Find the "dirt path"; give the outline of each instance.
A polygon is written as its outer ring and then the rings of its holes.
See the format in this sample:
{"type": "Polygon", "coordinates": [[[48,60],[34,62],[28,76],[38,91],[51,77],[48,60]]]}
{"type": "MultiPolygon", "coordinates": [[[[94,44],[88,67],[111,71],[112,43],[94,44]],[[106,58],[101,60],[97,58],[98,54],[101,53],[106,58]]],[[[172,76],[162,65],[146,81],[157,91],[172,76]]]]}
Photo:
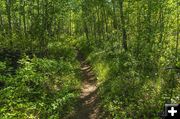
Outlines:
{"type": "Polygon", "coordinates": [[[75,119],[99,119],[99,110],[100,112],[98,105],[98,98],[97,93],[96,78],[90,66],[85,63],[84,64],[81,60],[81,69],[83,73],[84,80],[82,85],[82,89],[80,90],[82,90],[80,98],[80,102],[81,102],[79,106],[78,113],[75,117],[75,119]]]}
{"type": "Polygon", "coordinates": [[[74,119],[100,119],[100,112],[99,101],[97,91],[97,86],[96,77],[93,71],[92,72],[92,67],[85,62],[84,61],[82,57],[80,56],[82,58],[78,58],[80,62],[81,66],[81,70],[83,75],[83,79],[84,79],[82,84],[81,93],[78,105],[77,105],[75,113],[71,118],[74,119]]]}

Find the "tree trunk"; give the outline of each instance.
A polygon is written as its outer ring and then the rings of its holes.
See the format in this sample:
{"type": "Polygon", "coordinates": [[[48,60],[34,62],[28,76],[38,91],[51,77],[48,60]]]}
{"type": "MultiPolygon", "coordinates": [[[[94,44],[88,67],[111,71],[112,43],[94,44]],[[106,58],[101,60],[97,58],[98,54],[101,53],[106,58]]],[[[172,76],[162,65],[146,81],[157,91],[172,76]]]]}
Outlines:
{"type": "Polygon", "coordinates": [[[6,8],[8,21],[8,32],[11,36],[12,27],[11,22],[11,0],[7,0],[6,3],[6,8]]]}
{"type": "MultiPolygon", "coordinates": [[[[177,34],[176,41],[176,58],[178,58],[178,54],[179,40],[179,6],[180,2],[177,1],[179,0],[177,0],[176,4],[177,16],[177,31],[175,32],[177,32],[176,36],[177,34]]],[[[177,60],[178,62],[178,59],[177,60]]]]}
{"type": "Polygon", "coordinates": [[[23,0],[23,21],[24,31],[25,37],[26,35],[26,21],[25,8],[26,2],[27,1],[23,0]]]}
{"type": "Polygon", "coordinates": [[[117,29],[117,20],[116,11],[116,7],[115,0],[112,0],[113,10],[113,25],[114,29],[117,29]]]}
{"type": "Polygon", "coordinates": [[[86,21],[84,21],[84,28],[86,36],[88,42],[89,44],[89,33],[86,21]]]}
{"type": "Polygon", "coordinates": [[[152,35],[151,21],[151,15],[152,17],[151,13],[152,7],[151,8],[152,4],[151,6],[151,0],[148,0],[148,4],[147,17],[147,39],[146,37],[148,44],[150,42],[152,35]]]}
{"type": "Polygon", "coordinates": [[[4,30],[3,23],[3,19],[1,9],[0,12],[0,31],[3,31],[4,30]]]}
{"type": "Polygon", "coordinates": [[[121,21],[122,35],[122,45],[124,50],[127,51],[128,50],[127,45],[127,37],[125,25],[124,13],[123,8],[123,4],[124,0],[120,0],[119,3],[120,1],[120,15],[121,21]]]}

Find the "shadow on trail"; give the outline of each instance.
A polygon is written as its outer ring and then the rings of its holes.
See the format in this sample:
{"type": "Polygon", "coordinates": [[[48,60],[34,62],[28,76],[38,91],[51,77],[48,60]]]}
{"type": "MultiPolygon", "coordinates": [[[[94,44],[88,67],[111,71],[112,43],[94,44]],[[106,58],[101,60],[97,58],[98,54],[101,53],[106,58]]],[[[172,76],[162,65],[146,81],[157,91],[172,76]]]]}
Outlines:
{"type": "Polygon", "coordinates": [[[75,110],[74,114],[70,117],[67,119],[101,119],[100,112],[99,98],[97,92],[98,89],[96,79],[97,81],[97,79],[93,71],[92,72],[92,68],[86,61],[85,63],[85,58],[81,55],[83,54],[78,53],[77,59],[78,59],[81,65],[81,71],[83,75],[83,81],[82,85],[81,92],[78,103],[75,108],[75,110]]]}

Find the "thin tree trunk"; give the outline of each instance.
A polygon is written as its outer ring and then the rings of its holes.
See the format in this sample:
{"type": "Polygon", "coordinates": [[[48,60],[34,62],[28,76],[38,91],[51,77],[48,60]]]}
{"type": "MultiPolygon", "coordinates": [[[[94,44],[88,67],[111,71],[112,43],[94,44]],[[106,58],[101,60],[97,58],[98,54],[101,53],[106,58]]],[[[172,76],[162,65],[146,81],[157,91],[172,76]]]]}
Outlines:
{"type": "Polygon", "coordinates": [[[94,40],[97,40],[96,33],[96,18],[95,15],[93,20],[94,28],[94,40]]]}
{"type": "Polygon", "coordinates": [[[160,13],[160,38],[159,39],[161,44],[163,40],[163,38],[164,27],[164,23],[163,14],[164,14],[163,11],[162,4],[160,10],[160,11],[159,15],[160,13]]]}
{"type": "Polygon", "coordinates": [[[44,17],[45,30],[48,31],[48,0],[45,0],[45,5],[44,8],[45,6],[44,10],[45,8],[44,17]]]}
{"type": "Polygon", "coordinates": [[[137,4],[137,14],[136,18],[137,22],[136,20],[137,24],[136,25],[137,33],[136,40],[137,38],[136,45],[136,56],[138,57],[140,50],[140,46],[141,32],[141,13],[140,15],[141,12],[140,7],[138,1],[137,4]]]}
{"type": "Polygon", "coordinates": [[[26,35],[26,21],[25,8],[26,2],[27,1],[23,0],[23,21],[24,31],[25,37],[26,35]]]}
{"type": "Polygon", "coordinates": [[[149,43],[151,39],[152,35],[151,21],[151,8],[152,10],[151,4],[151,0],[148,0],[148,5],[147,18],[147,42],[149,43]]]}
{"type": "Polygon", "coordinates": [[[124,15],[123,6],[124,0],[120,0],[119,3],[120,1],[120,11],[121,23],[122,27],[121,25],[122,29],[122,45],[124,50],[127,51],[128,50],[127,45],[127,36],[126,32],[125,23],[124,15]]]}
{"type": "MultiPolygon", "coordinates": [[[[179,40],[179,6],[180,2],[178,2],[178,0],[177,1],[176,5],[177,15],[177,32],[176,36],[177,34],[176,41],[176,58],[178,58],[178,54],[179,40]]],[[[177,60],[178,62],[178,59],[177,60]]]]}
{"type": "Polygon", "coordinates": [[[38,17],[39,17],[40,11],[40,2],[41,1],[37,0],[37,7],[38,5],[37,9],[38,13],[38,17]]]}
{"type": "Polygon", "coordinates": [[[3,31],[4,30],[3,23],[3,19],[1,9],[0,12],[0,31],[3,31]]]}
{"type": "Polygon", "coordinates": [[[108,32],[108,25],[107,20],[108,22],[108,17],[106,9],[103,3],[103,17],[102,15],[103,19],[103,23],[105,24],[105,32],[108,32]]]}
{"type": "Polygon", "coordinates": [[[7,0],[6,3],[6,8],[8,21],[8,32],[11,36],[12,27],[11,22],[11,0],[7,0]]]}
{"type": "Polygon", "coordinates": [[[84,28],[86,36],[88,42],[89,44],[89,33],[86,21],[84,21],[84,28]]]}
{"type": "Polygon", "coordinates": [[[21,29],[21,10],[20,8],[19,15],[19,23],[18,24],[19,28],[18,29],[20,33],[21,29]]]}
{"type": "Polygon", "coordinates": [[[72,35],[72,31],[71,26],[72,28],[72,23],[70,22],[72,22],[71,18],[71,14],[72,14],[70,10],[70,16],[69,20],[70,18],[69,27],[70,37],[72,35]]]}
{"type": "Polygon", "coordinates": [[[89,30],[87,24],[87,19],[85,17],[87,15],[89,15],[87,9],[87,3],[86,5],[87,1],[85,0],[83,6],[82,7],[83,15],[84,19],[83,17],[83,24],[85,35],[86,35],[87,43],[88,47],[90,44],[90,42],[89,39],[90,41],[89,36],[89,30]]]}
{"type": "Polygon", "coordinates": [[[115,0],[112,0],[113,10],[113,25],[114,29],[117,29],[117,25],[118,27],[117,22],[116,9],[116,7],[115,0]]]}

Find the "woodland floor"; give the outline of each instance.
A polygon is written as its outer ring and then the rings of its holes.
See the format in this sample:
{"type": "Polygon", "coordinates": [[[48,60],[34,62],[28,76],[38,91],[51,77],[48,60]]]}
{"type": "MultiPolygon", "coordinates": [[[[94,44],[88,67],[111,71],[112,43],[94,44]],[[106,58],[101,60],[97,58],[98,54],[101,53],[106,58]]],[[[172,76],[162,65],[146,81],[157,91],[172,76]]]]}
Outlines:
{"type": "Polygon", "coordinates": [[[78,104],[77,104],[75,113],[69,118],[72,119],[99,119],[101,118],[100,114],[101,110],[100,112],[99,98],[97,92],[98,86],[96,81],[97,79],[94,72],[92,71],[92,67],[86,62],[82,59],[84,58],[79,58],[79,59],[81,66],[81,70],[83,78],[82,89],[81,87],[81,92],[78,104]]]}

